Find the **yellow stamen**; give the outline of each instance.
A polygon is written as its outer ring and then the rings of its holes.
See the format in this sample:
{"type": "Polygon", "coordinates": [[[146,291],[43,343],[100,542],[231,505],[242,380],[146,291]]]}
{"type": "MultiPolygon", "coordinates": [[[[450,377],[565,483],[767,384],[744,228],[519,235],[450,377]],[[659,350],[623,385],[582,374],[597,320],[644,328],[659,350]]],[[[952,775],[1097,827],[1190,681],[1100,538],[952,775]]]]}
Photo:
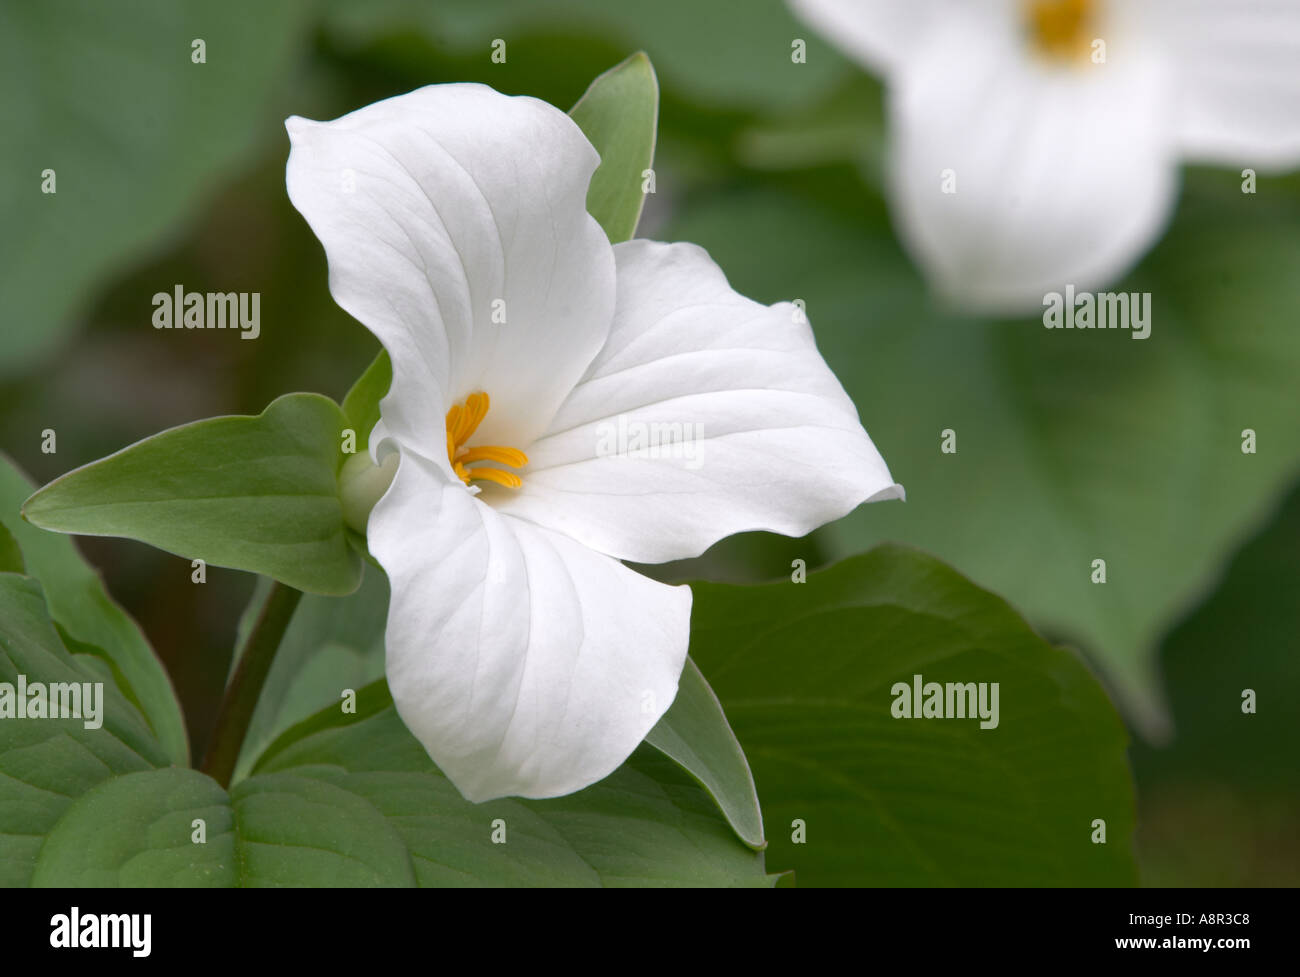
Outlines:
{"type": "Polygon", "coordinates": [[[1095,36],[1095,14],[1096,0],[1025,0],[1026,16],[1032,43],[1039,52],[1056,61],[1069,61],[1086,60],[1095,36]]]}
{"type": "Polygon", "coordinates": [[[468,486],[472,480],[486,480],[514,490],[522,486],[522,478],[517,474],[492,467],[469,468],[465,466],[478,462],[491,462],[521,469],[529,463],[526,453],[511,447],[486,445],[469,448],[465,444],[477,429],[488,412],[490,401],[487,393],[477,392],[469,395],[463,405],[454,405],[447,411],[446,424],[448,458],[457,476],[468,486]]]}
{"type": "Polygon", "coordinates": [[[493,468],[479,468],[468,471],[469,478],[491,481],[512,489],[516,489],[522,486],[522,478],[517,474],[493,468]]]}
{"type": "Polygon", "coordinates": [[[523,452],[513,448],[496,446],[481,446],[470,449],[462,448],[457,454],[455,460],[463,464],[469,464],[478,461],[494,461],[509,467],[518,468],[525,466],[528,462],[527,456],[523,452]]]}

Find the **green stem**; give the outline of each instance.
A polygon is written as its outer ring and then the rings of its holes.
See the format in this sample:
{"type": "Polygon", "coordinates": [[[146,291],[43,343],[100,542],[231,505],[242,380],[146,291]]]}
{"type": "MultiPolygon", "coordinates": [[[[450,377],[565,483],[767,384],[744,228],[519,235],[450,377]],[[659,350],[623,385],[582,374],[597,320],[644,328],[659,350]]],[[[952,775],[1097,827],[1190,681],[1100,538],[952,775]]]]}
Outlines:
{"type": "Polygon", "coordinates": [[[250,634],[234,674],[224,694],[200,769],[218,781],[223,788],[228,787],[254,711],[277,650],[302,594],[299,590],[274,582],[250,634]]]}

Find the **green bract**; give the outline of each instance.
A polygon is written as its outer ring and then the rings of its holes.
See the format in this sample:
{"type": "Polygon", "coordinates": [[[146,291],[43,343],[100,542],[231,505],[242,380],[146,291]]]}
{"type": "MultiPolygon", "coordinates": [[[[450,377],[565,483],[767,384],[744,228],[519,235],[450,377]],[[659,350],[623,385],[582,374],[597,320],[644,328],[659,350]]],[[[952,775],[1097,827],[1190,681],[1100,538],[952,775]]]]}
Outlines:
{"type": "Polygon", "coordinates": [[[645,182],[653,164],[657,128],[658,88],[653,68],[645,54],[638,54],[598,77],[569,113],[601,155],[601,163],[593,175],[587,198],[587,209],[599,222],[613,244],[634,237],[645,198],[645,182]]]}
{"type": "Polygon", "coordinates": [[[387,352],[382,350],[353,385],[342,402],[342,410],[355,434],[355,445],[357,453],[364,453],[368,447],[369,435],[380,417],[379,403],[387,393],[392,381],[392,364],[387,352]]]}
{"type": "Polygon", "coordinates": [[[741,839],[756,849],[765,846],[762,817],[752,775],[742,749],[727,721],[720,703],[695,663],[687,658],[677,696],[669,710],[647,736],[646,741],[673,759],[699,780],[714,798],[741,839]]]}

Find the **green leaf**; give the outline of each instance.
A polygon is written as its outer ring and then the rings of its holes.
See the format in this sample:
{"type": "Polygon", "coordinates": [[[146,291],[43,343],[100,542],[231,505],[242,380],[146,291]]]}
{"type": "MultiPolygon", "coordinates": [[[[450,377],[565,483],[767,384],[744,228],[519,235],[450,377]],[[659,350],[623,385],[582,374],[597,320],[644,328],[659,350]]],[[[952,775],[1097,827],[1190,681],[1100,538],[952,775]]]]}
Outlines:
{"type": "Polygon", "coordinates": [[[587,209],[599,222],[612,244],[628,240],[634,236],[645,199],[643,174],[653,166],[656,137],[659,93],[657,80],[649,58],[643,53],[638,53],[596,78],[569,113],[601,155],[601,162],[593,175],[587,198],[587,209]]]}
{"type": "Polygon", "coordinates": [[[717,698],[694,662],[688,657],[682,674],[677,695],[671,707],[646,737],[646,742],[677,762],[701,783],[714,799],[740,838],[756,850],[766,846],[759,802],[748,763],[717,698]]]}
{"type": "Polygon", "coordinates": [[[83,560],[70,538],[36,529],[18,517],[19,507],[36,487],[4,455],[0,453],[0,521],[21,545],[27,572],[41,583],[54,621],[67,642],[77,644],[90,653],[101,655],[116,675],[126,697],[140,709],[173,764],[189,763],[189,746],[184,720],[168,675],[139,627],[109,595],[98,573],[83,560]]]}
{"type": "Polygon", "coordinates": [[[393,827],[365,799],[320,780],[283,774],[245,782],[228,794],[214,780],[196,771],[167,768],[124,775],[105,782],[75,800],[41,846],[33,887],[144,887],[409,886],[415,883],[406,849],[393,827]]]}
{"type": "Polygon", "coordinates": [[[238,857],[235,849],[234,814],[225,791],[211,778],[194,770],[171,767],[129,773],[105,780],[73,801],[42,843],[31,883],[32,887],[227,887],[237,884],[238,857]],[[202,821],[203,843],[195,843],[195,819],[202,821]]]}
{"type": "Polygon", "coordinates": [[[0,572],[6,572],[23,573],[25,569],[24,561],[16,539],[3,523],[0,523],[0,572]]]}
{"type": "Polygon", "coordinates": [[[105,782],[76,800],[42,846],[33,884],[52,887],[205,886],[419,886],[771,885],[762,872],[761,859],[738,844],[692,785],[672,781],[672,765],[650,752],[643,758],[646,769],[665,776],[662,782],[630,765],[577,800],[467,804],[442,777],[411,772],[348,773],[329,765],[246,779],[227,794],[212,779],[194,771],[171,768],[128,774],[105,782]],[[205,842],[194,842],[195,819],[202,819],[205,842]]]}
{"type": "Polygon", "coordinates": [[[320,709],[281,732],[256,760],[253,767],[253,772],[274,768],[276,759],[300,741],[319,733],[339,730],[354,725],[361,720],[381,714],[392,708],[393,702],[385,678],[373,682],[358,690],[353,712],[343,713],[341,703],[320,709]]]}
{"type": "Polygon", "coordinates": [[[356,434],[356,450],[359,454],[367,449],[369,435],[380,418],[379,402],[388,392],[392,378],[392,366],[387,351],[382,349],[366,370],[350,389],[342,403],[343,412],[356,434]]]}
{"type": "Polygon", "coordinates": [[[708,674],[749,757],[767,817],[772,869],[793,869],[803,885],[1127,885],[1135,879],[1130,847],[1134,816],[1124,728],[1100,686],[1072,654],[1047,645],[1003,602],[932,558],[900,547],[884,546],[796,582],[749,586],[696,584],[691,654],[708,674]],[[998,725],[985,729],[980,719],[894,718],[895,683],[910,689],[916,674],[926,683],[998,683],[998,725]],[[1106,822],[1106,844],[1091,842],[1095,818],[1106,822]],[[793,840],[802,822],[804,842],[793,840]]]}
{"type": "MultiPolygon", "coordinates": [[[[253,764],[281,733],[327,706],[337,705],[344,689],[358,690],[384,675],[384,635],[389,595],[387,579],[378,567],[368,565],[361,587],[344,598],[303,595],[282,639],[254,712],[234,775],[235,782],[246,776],[253,764]]],[[[243,618],[255,618],[268,590],[260,586],[243,618]]]]}
{"type": "MultiPolygon", "coordinates": [[[[392,828],[367,802],[328,784],[286,774],[241,784],[230,796],[204,774],[172,767],[129,704],[107,682],[102,729],[85,729],[82,720],[5,719],[0,729],[0,884],[56,886],[363,885],[411,883],[406,856],[392,828]],[[194,818],[205,820],[206,844],[193,842],[194,818]]],[[[21,673],[29,683],[92,681],[100,677],[80,671],[52,629],[36,581],[12,574],[0,574],[0,682],[15,683],[21,673]]]]}
{"type": "MultiPolygon", "coordinates": [[[[500,801],[478,806],[463,800],[401,723],[381,682],[361,690],[355,715],[333,705],[283,735],[257,773],[226,791],[205,774],[173,767],[141,718],[109,679],[105,684],[102,728],[86,729],[81,719],[0,721],[0,885],[111,886],[642,885],[770,885],[761,857],[738,842],[706,793],[663,756],[645,747],[614,775],[582,793],[551,801],[500,801]]],[[[0,682],[94,682],[105,676],[83,669],[59,641],[34,579],[0,572],[0,682]]]]}
{"type": "MultiPolygon", "coordinates": [[[[251,150],[256,132],[270,133],[275,117],[267,95],[292,62],[307,6],[303,3],[264,4],[254,0],[201,0],[180,5],[166,0],[132,0],[112,5],[71,0],[48,0],[37,4],[7,3],[0,7],[0,87],[6,92],[5,137],[0,143],[0,171],[8,175],[0,189],[0,227],[24,229],[0,239],[0,286],[11,322],[23,325],[0,330],[0,373],[19,372],[53,349],[98,281],[131,265],[157,240],[193,214],[251,150]],[[206,41],[206,63],[192,63],[192,43],[197,37],[206,41]],[[55,193],[42,192],[46,169],[55,171],[55,193]]],[[[139,325],[149,329],[147,295],[139,309],[139,325]]]]}
{"type": "MultiPolygon", "coordinates": [[[[110,681],[104,685],[100,728],[86,728],[86,719],[6,718],[0,721],[0,886],[11,887],[30,883],[44,836],[52,830],[77,796],[115,776],[170,764],[173,760],[157,742],[140,714],[110,681]]],[[[102,676],[81,667],[61,643],[48,614],[40,584],[32,578],[0,572],[0,683],[16,686],[21,674],[30,688],[33,684],[97,682],[102,676]]]]}
{"type": "Polygon", "coordinates": [[[738,291],[764,301],[802,297],[823,354],[853,397],[864,425],[908,494],[908,502],[866,506],[819,534],[821,544],[840,557],[889,539],[925,548],[1013,602],[1037,625],[1082,644],[1136,718],[1158,733],[1162,708],[1152,657],[1161,636],[1214,580],[1225,554],[1266,517],[1300,464],[1300,399],[1293,394],[1300,371],[1300,337],[1292,312],[1300,306],[1300,240],[1294,234],[1300,203],[1273,185],[1267,207],[1244,205],[1235,178],[1194,176],[1173,229],[1132,279],[1115,288],[1153,294],[1154,320],[1150,339],[1134,341],[1126,331],[1045,330],[1040,321],[991,322],[960,319],[936,307],[883,219],[855,218],[841,197],[824,201],[768,189],[731,194],[697,206],[664,235],[705,245],[738,291]],[[1258,432],[1258,453],[1242,454],[1242,430],[1258,432]],[[957,453],[940,452],[941,431],[956,431],[957,453]],[[1107,560],[1107,584],[1091,581],[1094,559],[1107,560]]]}
{"type": "Polygon", "coordinates": [[[292,772],[325,781],[363,797],[384,813],[406,842],[419,885],[770,885],[761,856],[744,847],[720,817],[711,798],[661,753],[643,746],[611,777],[577,794],[546,801],[500,800],[477,805],[464,801],[400,722],[382,681],[360,692],[355,716],[333,706],[289,731],[260,759],[250,784],[270,773],[292,772]],[[490,838],[497,818],[505,823],[507,844],[494,846],[490,838]]]}
{"type": "Polygon", "coordinates": [[[335,479],[342,462],[341,431],[348,425],[340,408],[327,398],[313,394],[291,394],[276,399],[261,415],[211,418],[165,431],[54,480],[28,500],[22,514],[35,525],[60,532],[128,537],[210,564],[265,574],[299,590],[324,594],[347,594],[359,586],[363,558],[348,541],[335,479]]]}
{"type": "Polygon", "coordinates": [[[193,771],[161,769],[102,778],[73,802],[61,797],[61,813],[43,844],[34,839],[34,883],[52,886],[178,885],[313,886],[620,885],[770,885],[760,856],[740,845],[702,790],[656,752],[645,749],[607,780],[577,795],[551,801],[499,801],[478,806],[464,801],[400,723],[382,687],[363,690],[364,706],[351,716],[333,707],[315,721],[316,731],[279,753],[273,765],[225,792],[213,780],[193,771]],[[194,843],[195,818],[204,820],[205,844],[194,843]]]}

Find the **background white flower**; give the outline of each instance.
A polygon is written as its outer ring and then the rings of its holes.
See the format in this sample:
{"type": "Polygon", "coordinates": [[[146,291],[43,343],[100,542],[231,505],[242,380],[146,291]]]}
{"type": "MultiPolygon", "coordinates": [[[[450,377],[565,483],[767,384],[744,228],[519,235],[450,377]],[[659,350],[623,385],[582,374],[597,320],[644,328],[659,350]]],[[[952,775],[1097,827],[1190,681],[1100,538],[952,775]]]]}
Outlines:
{"type": "Polygon", "coordinates": [[[539,797],[571,793],[609,774],[627,757],[672,702],[688,646],[691,594],[632,572],[620,560],[655,562],[695,556],[727,534],[760,528],[798,536],[870,499],[901,496],[845,393],[815,349],[810,327],[791,304],[765,307],[735,294],[707,254],[695,246],[632,241],[612,247],[584,204],[598,155],[570,117],[537,99],[503,96],[481,85],[442,85],[376,103],[328,124],[290,118],[289,195],[326,248],[335,300],[376,334],[391,355],[395,375],[370,444],[375,452],[401,451],[396,479],[369,516],[369,547],[389,575],[392,592],[386,635],[388,682],[401,717],[465,796],[475,801],[510,794],[539,797]],[[702,425],[704,458],[603,455],[602,431],[621,416],[636,422],[702,425]]]}
{"type": "Polygon", "coordinates": [[[1015,312],[1041,308],[1043,294],[1071,283],[1084,290],[1104,286],[1125,272],[1161,234],[1174,204],[1179,159],[1252,168],[1263,173],[1300,162],[1300,3],[1295,0],[789,0],[806,22],[886,81],[888,93],[891,201],[899,234],[940,291],[969,308],[1015,312]],[[943,193],[942,173],[951,170],[957,192],[943,193]]]}

